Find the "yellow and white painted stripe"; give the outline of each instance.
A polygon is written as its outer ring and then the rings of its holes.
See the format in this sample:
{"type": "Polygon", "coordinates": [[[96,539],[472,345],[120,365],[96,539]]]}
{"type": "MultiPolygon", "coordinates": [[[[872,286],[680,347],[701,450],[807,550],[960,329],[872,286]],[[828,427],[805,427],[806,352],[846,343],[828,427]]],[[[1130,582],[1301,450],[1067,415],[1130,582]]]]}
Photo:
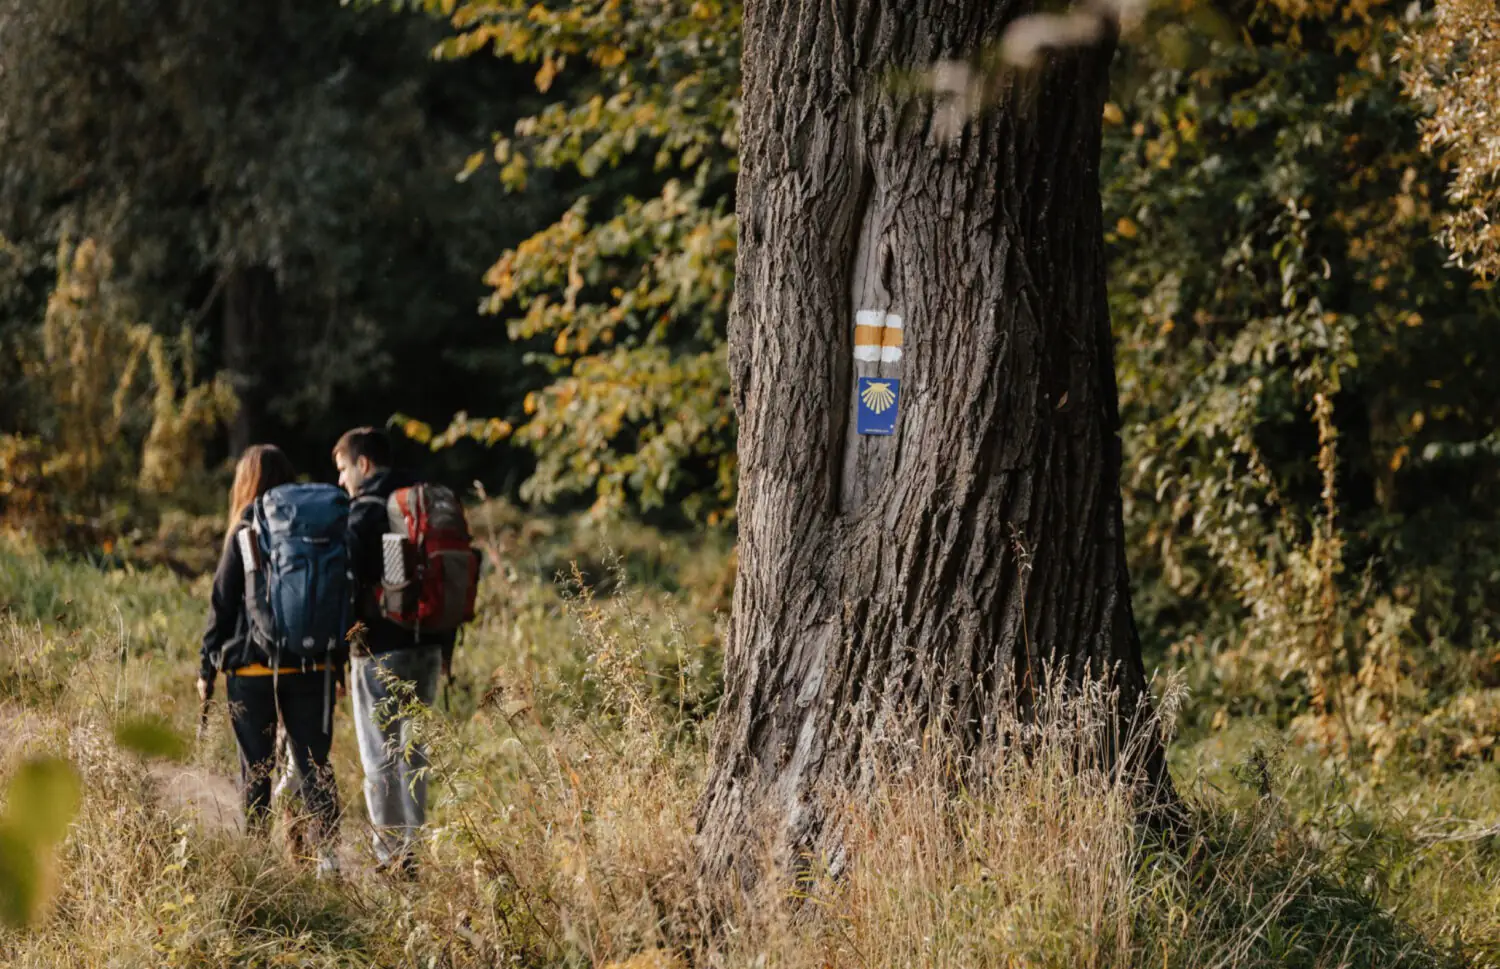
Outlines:
{"type": "Polygon", "coordinates": [[[903,325],[901,317],[895,314],[872,310],[860,310],[856,312],[854,343],[854,358],[859,361],[888,363],[900,361],[902,357],[903,325]]]}

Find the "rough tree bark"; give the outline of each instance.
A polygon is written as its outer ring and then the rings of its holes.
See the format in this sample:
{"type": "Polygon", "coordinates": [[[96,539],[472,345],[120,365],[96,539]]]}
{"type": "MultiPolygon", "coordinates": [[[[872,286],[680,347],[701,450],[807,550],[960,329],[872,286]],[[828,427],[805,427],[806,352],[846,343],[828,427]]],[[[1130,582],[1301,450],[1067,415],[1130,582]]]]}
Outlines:
{"type": "Polygon", "coordinates": [[[274,272],[263,267],[229,269],[224,280],[222,298],[223,349],[225,369],[240,403],[229,429],[230,454],[237,456],[257,441],[262,430],[266,399],[265,388],[266,344],[273,339],[278,308],[278,290],[274,272]]]}
{"type": "MultiPolygon", "coordinates": [[[[1058,54],[950,140],[934,133],[932,104],[900,81],[945,59],[970,57],[1030,3],[1021,0],[748,0],[745,20],[743,152],[737,199],[741,230],[729,355],[740,427],[739,566],[712,774],[698,809],[700,859],[707,878],[754,881],[766,849],[783,864],[810,852],[837,870],[844,864],[834,810],[868,778],[872,733],[894,719],[915,730],[941,729],[964,754],[1001,753],[997,716],[1010,703],[1023,715],[1044,666],[1073,680],[1109,675],[1123,694],[1122,717],[1148,702],[1124,559],[1117,407],[1099,196],[1100,132],[1110,50],[1096,47],[1058,54]],[[856,433],[858,377],[900,380],[894,432],[888,437],[856,433]]],[[[1150,741],[1142,768],[1168,788],[1158,743],[1150,741]]]]}

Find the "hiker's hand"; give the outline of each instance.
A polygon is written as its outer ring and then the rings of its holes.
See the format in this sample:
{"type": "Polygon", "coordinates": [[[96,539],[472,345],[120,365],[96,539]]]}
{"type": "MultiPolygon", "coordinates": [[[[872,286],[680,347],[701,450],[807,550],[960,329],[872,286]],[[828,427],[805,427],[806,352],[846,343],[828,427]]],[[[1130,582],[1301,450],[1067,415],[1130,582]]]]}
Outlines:
{"type": "Polygon", "coordinates": [[[201,676],[196,680],[196,689],[200,704],[206,705],[209,701],[213,692],[213,685],[211,681],[201,676]]]}

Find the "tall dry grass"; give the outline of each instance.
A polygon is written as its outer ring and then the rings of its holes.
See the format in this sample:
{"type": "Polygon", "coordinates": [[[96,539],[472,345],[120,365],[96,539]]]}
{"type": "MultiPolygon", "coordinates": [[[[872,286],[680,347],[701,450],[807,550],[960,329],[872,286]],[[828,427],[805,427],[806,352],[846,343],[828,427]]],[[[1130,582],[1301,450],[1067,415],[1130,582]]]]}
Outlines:
{"type": "MultiPolygon", "coordinates": [[[[149,762],[116,747],[111,734],[121,719],[152,712],[188,732],[188,650],[177,641],[201,611],[191,590],[161,574],[112,578],[0,550],[0,589],[22,604],[0,615],[0,762],[0,787],[27,755],[66,755],[83,777],[84,802],[58,857],[55,900],[47,916],[26,930],[0,930],[0,964],[19,966],[507,966],[1052,967],[1442,966],[1445,958],[1381,907],[1301,824],[1269,770],[1248,779],[1262,791],[1247,807],[1231,812],[1213,790],[1188,791],[1199,839],[1168,849],[1138,829],[1134,786],[1098,758],[1101,725],[1114,722],[1106,693],[1053,699],[1033,723],[1011,725],[1031,756],[1011,756],[961,783],[940,748],[878,769],[874,786],[846,807],[851,856],[837,880],[812,873],[728,910],[710,910],[695,867],[693,812],[705,772],[707,686],[700,683],[702,617],[677,620],[659,598],[627,591],[616,574],[607,598],[574,581],[568,598],[518,572],[488,580],[502,624],[480,628],[467,644],[473,689],[452,709],[417,712],[433,754],[433,826],[417,882],[389,880],[356,863],[340,883],[321,882],[276,849],[185,811],[184,784],[229,773],[225,737],[178,765],[149,762]],[[136,649],[151,629],[153,649],[136,649]]],[[[356,779],[345,721],[335,762],[347,802],[346,843],[362,840],[356,779]]]]}

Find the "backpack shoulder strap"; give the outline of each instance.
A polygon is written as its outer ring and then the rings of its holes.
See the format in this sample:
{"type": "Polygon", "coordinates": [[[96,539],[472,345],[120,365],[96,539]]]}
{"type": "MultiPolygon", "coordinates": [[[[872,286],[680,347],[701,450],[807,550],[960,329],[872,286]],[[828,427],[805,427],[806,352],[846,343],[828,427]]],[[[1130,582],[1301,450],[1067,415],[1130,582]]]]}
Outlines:
{"type": "Polygon", "coordinates": [[[266,523],[264,508],[264,495],[254,498],[249,519],[245,526],[251,537],[251,541],[262,547],[267,539],[268,527],[266,523]]]}

